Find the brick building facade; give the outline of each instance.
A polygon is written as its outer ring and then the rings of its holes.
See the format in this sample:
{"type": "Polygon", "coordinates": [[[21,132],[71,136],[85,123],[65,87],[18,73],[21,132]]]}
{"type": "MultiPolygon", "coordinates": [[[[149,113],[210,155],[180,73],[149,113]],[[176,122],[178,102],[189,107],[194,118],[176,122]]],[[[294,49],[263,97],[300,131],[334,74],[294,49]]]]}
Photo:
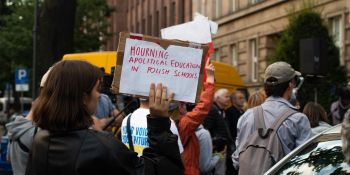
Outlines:
{"type": "Polygon", "coordinates": [[[108,5],[112,8],[113,8],[113,12],[111,14],[109,19],[110,25],[109,29],[108,27],[108,31],[111,35],[111,36],[107,42],[105,48],[105,50],[110,51],[116,50],[118,46],[119,36],[119,32],[124,31],[128,31],[127,25],[127,21],[125,17],[126,17],[128,4],[128,0],[107,0],[108,5]]]}
{"type": "Polygon", "coordinates": [[[160,36],[160,29],[170,26],[190,21],[192,20],[192,0],[108,0],[109,5],[115,9],[110,18],[111,26],[109,30],[114,36],[107,42],[106,46],[106,50],[117,50],[118,33],[121,31],[126,31],[145,34],[155,36],[160,36]]]}

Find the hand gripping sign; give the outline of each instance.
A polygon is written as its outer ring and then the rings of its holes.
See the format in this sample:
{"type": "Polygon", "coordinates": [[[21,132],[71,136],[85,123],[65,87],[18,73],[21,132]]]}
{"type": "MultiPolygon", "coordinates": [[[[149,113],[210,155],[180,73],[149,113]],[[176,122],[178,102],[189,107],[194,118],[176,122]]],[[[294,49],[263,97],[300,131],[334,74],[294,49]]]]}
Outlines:
{"type": "Polygon", "coordinates": [[[121,33],[119,42],[117,64],[114,79],[112,85],[112,91],[125,94],[130,94],[140,96],[148,96],[149,87],[152,82],[157,83],[161,83],[168,87],[168,91],[176,94],[174,99],[178,101],[183,101],[192,103],[196,102],[198,92],[201,91],[203,79],[202,73],[203,67],[203,57],[208,49],[206,45],[195,44],[191,43],[172,40],[163,40],[158,38],[142,35],[138,35],[126,33],[121,33]]]}

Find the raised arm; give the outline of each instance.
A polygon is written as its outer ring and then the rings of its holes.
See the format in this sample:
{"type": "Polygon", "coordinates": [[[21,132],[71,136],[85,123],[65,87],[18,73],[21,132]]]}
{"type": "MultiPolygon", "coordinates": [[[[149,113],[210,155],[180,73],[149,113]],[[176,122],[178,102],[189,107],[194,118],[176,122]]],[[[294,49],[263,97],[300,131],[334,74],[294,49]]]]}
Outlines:
{"type": "MultiPolygon", "coordinates": [[[[167,88],[162,86],[162,84],[158,84],[156,89],[154,84],[152,84],[150,90],[149,100],[150,114],[147,118],[148,128],[148,140],[150,148],[144,149],[143,156],[152,159],[157,159],[154,161],[160,161],[159,165],[156,166],[157,170],[163,170],[167,170],[167,167],[172,167],[172,174],[183,174],[183,166],[178,146],[177,140],[177,136],[173,134],[170,130],[170,121],[168,113],[170,100],[171,102],[175,94],[172,93],[167,99],[167,88]],[[165,168],[159,168],[164,167],[165,168]]],[[[157,173],[164,174],[159,171],[157,173]]]]}
{"type": "Polygon", "coordinates": [[[199,125],[203,123],[204,119],[208,114],[213,102],[214,88],[214,77],[215,69],[213,65],[208,60],[205,67],[207,75],[206,82],[204,83],[204,87],[200,97],[200,101],[195,107],[192,111],[187,112],[180,120],[178,125],[179,127],[179,132],[181,136],[181,140],[183,144],[185,144],[190,136],[189,133],[193,133],[199,125]]]}

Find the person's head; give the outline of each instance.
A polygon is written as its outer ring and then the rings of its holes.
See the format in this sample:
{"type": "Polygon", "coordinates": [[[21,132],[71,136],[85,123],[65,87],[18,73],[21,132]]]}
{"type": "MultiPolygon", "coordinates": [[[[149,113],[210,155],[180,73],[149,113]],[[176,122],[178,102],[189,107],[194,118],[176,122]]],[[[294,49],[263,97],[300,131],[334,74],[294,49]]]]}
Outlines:
{"type": "Polygon", "coordinates": [[[184,102],[172,102],[171,104],[170,102],[169,110],[169,114],[170,118],[176,122],[176,123],[181,119],[179,118],[187,113],[186,103],[184,102]]]}
{"type": "Polygon", "coordinates": [[[293,88],[295,87],[296,81],[297,76],[301,76],[300,72],[294,70],[291,66],[291,65],[285,62],[279,61],[281,62],[276,62],[268,66],[265,71],[264,86],[264,87],[267,97],[273,96],[274,97],[282,97],[288,100],[291,98],[293,88]]]}
{"type": "Polygon", "coordinates": [[[262,104],[265,100],[266,99],[266,95],[264,90],[260,90],[255,92],[248,98],[247,107],[247,109],[252,108],[256,106],[258,106],[262,104]]]}
{"type": "Polygon", "coordinates": [[[313,128],[319,126],[319,122],[321,121],[329,123],[328,122],[327,114],[326,112],[322,106],[316,103],[312,102],[308,102],[305,106],[303,112],[308,118],[310,122],[311,127],[313,128]]]}
{"type": "Polygon", "coordinates": [[[350,112],[349,110],[345,113],[344,118],[344,119],[341,125],[341,132],[342,144],[342,148],[345,158],[346,161],[349,166],[350,164],[350,112]]]}
{"type": "Polygon", "coordinates": [[[100,70],[96,67],[84,61],[74,60],[59,61],[52,69],[46,79],[45,86],[42,90],[38,98],[38,100],[33,112],[33,120],[40,128],[52,131],[63,131],[88,128],[93,123],[91,115],[95,113],[100,93],[99,94],[100,79],[102,75],[100,70]]]}
{"type": "Polygon", "coordinates": [[[140,106],[139,108],[144,108],[148,109],[149,107],[149,99],[147,98],[139,98],[140,106]]]}
{"type": "Polygon", "coordinates": [[[230,104],[230,92],[226,89],[219,89],[215,92],[214,96],[214,100],[219,107],[224,108],[229,106],[230,104]]]}
{"type": "MultiPolygon", "coordinates": [[[[50,67],[42,77],[40,83],[40,85],[38,91],[39,96],[40,94],[40,93],[44,87],[45,83],[47,79],[47,77],[50,72],[52,67],[50,67]]],[[[39,98],[37,98],[33,100],[31,106],[30,110],[27,116],[26,115],[26,119],[30,120],[31,122],[33,119],[33,111],[37,103],[38,99],[39,98]]]]}
{"type": "Polygon", "coordinates": [[[345,87],[341,87],[339,91],[339,95],[338,93],[342,107],[347,108],[349,108],[350,106],[350,89],[348,87],[344,86],[345,87]]]}
{"type": "Polygon", "coordinates": [[[244,105],[246,101],[245,96],[241,91],[238,90],[236,91],[230,95],[230,97],[232,105],[240,109],[243,109],[244,105]]]}

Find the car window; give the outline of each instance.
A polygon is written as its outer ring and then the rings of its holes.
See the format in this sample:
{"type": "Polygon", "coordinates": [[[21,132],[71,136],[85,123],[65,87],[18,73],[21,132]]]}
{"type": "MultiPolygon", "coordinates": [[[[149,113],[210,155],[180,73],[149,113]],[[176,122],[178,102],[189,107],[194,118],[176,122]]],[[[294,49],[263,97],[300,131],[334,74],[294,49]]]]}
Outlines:
{"type": "Polygon", "coordinates": [[[285,175],[313,174],[317,175],[342,174],[350,173],[350,168],[345,162],[345,158],[342,152],[342,147],[341,149],[342,144],[340,139],[338,136],[335,141],[328,138],[330,137],[322,137],[313,143],[312,143],[303,150],[293,157],[278,170],[276,174],[285,175]]]}

